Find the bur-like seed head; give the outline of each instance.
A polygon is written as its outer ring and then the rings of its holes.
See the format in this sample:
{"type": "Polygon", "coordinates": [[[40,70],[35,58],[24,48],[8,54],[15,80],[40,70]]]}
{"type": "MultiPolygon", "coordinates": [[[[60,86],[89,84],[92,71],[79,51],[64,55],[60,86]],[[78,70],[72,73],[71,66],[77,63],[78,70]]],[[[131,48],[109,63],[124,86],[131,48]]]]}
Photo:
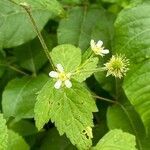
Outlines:
{"type": "Polygon", "coordinates": [[[128,68],[129,64],[129,61],[125,56],[120,54],[121,55],[116,54],[118,55],[113,55],[111,59],[105,64],[104,63],[105,67],[106,71],[107,69],[107,74],[106,76],[112,75],[116,77],[117,78],[122,78],[125,74],[126,76],[126,72],[130,69],[128,68]]]}

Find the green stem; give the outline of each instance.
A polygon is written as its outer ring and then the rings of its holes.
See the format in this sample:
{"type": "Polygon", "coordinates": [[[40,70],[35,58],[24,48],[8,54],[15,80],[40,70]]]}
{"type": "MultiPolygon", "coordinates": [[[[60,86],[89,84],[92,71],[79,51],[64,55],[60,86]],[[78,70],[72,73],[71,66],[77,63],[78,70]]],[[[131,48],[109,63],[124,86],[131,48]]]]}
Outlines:
{"type": "Polygon", "coordinates": [[[101,97],[97,95],[93,95],[94,98],[105,101],[110,103],[117,104],[119,103],[115,101],[107,98],[101,97]]]}
{"type": "Polygon", "coordinates": [[[75,70],[77,71],[83,68],[88,62],[88,60],[94,56],[92,50],[90,54],[88,57],[85,61],[80,64],[80,66],[77,66],[79,67],[75,70]]]}
{"type": "Polygon", "coordinates": [[[9,65],[8,66],[9,68],[21,74],[28,76],[28,74],[17,68],[13,66],[9,65]]]}
{"type": "Polygon", "coordinates": [[[71,74],[74,75],[87,72],[88,73],[92,72],[93,73],[101,71],[105,71],[105,69],[103,68],[95,68],[97,69],[85,70],[78,70],[77,72],[77,70],[73,73],[71,74]]]}
{"type": "Polygon", "coordinates": [[[24,75],[28,76],[28,74],[23,71],[19,69],[14,66],[7,64],[0,64],[0,66],[2,66],[10,68],[12,70],[24,75]]]}
{"type": "Polygon", "coordinates": [[[97,69],[95,70],[96,69],[90,70],[83,70],[81,69],[85,67],[84,66],[88,63],[88,60],[94,56],[94,52],[93,54],[92,50],[88,58],[76,69],[74,73],[72,73],[73,75],[78,74],[82,72],[89,72],[93,71],[91,72],[95,71],[93,72],[103,71],[103,68],[98,68],[98,71],[97,69]],[[81,72],[81,70],[82,70],[82,71],[81,72]]]}
{"type": "Polygon", "coordinates": [[[55,66],[54,65],[50,54],[47,46],[42,36],[41,32],[40,32],[36,23],[32,15],[30,6],[24,5],[25,4],[20,4],[20,6],[22,6],[24,8],[28,15],[32,24],[35,31],[39,39],[45,53],[53,69],[54,70],[55,70],[55,66]]]}
{"type": "Polygon", "coordinates": [[[115,78],[115,82],[116,92],[116,100],[118,100],[119,96],[119,91],[118,80],[119,79],[115,78]]]}

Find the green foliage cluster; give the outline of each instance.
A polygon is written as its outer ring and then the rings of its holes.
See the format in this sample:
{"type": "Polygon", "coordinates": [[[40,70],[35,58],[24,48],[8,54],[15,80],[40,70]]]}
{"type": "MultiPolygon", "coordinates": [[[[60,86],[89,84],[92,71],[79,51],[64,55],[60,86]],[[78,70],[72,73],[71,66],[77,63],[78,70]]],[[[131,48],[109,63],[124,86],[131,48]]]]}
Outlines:
{"type": "Polygon", "coordinates": [[[77,150],[150,150],[150,39],[150,2],[147,0],[0,0],[0,150],[77,150]],[[130,66],[125,65],[121,67],[130,67],[123,78],[119,78],[111,76],[106,77],[107,71],[113,68],[106,68],[106,62],[111,59],[111,55],[115,56],[117,54],[124,56],[129,60],[130,66]],[[106,56],[96,55],[95,51],[90,44],[92,39],[96,41],[102,40],[104,45],[101,50],[109,49],[109,53],[106,56]]]}

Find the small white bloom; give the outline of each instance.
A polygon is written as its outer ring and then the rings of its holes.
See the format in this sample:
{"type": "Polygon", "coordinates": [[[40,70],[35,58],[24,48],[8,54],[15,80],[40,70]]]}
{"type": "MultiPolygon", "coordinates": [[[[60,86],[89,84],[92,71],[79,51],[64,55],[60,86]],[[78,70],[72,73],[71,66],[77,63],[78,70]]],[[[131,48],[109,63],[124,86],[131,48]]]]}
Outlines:
{"type": "Polygon", "coordinates": [[[63,66],[60,64],[58,64],[56,65],[57,71],[51,71],[49,74],[50,77],[54,78],[58,79],[57,80],[54,86],[56,89],[60,89],[60,87],[65,85],[67,88],[71,88],[72,86],[72,84],[70,80],[71,74],[72,73],[65,73],[64,70],[63,66]]]}
{"type": "Polygon", "coordinates": [[[91,47],[91,48],[96,55],[101,55],[103,58],[104,55],[109,53],[109,50],[108,49],[104,49],[103,45],[102,47],[103,43],[100,39],[97,43],[93,40],[92,39],[90,43],[91,47]]]}

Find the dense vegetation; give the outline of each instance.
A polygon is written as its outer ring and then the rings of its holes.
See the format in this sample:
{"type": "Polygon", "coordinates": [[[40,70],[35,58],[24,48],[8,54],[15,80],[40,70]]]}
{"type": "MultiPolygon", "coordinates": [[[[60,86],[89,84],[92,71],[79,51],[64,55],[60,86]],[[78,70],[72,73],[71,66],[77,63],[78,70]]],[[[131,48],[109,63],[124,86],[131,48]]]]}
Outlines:
{"type": "Polygon", "coordinates": [[[149,0],[0,0],[0,100],[1,104],[0,109],[0,150],[27,150],[31,149],[36,150],[71,150],[75,149],[84,150],[150,150],[150,44],[150,4],[149,0]]]}

